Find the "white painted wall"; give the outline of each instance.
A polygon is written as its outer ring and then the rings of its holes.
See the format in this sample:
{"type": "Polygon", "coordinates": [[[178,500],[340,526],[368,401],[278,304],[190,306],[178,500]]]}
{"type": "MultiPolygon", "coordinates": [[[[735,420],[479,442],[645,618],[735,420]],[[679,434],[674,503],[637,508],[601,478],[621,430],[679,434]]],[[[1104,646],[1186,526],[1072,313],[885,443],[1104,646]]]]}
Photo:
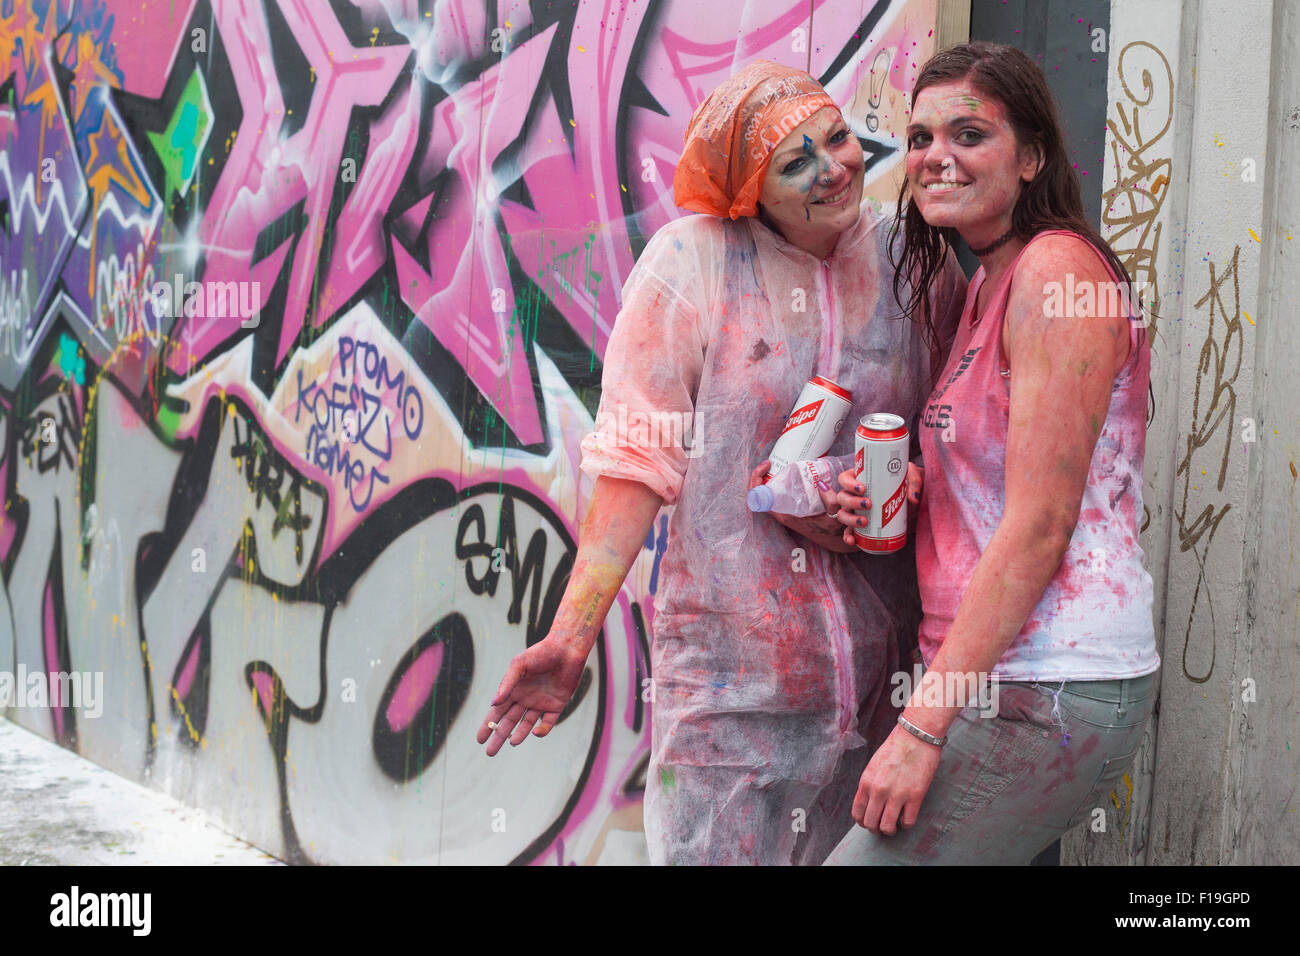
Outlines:
{"type": "Polygon", "coordinates": [[[1300,22],[1293,4],[1268,0],[1115,0],[1112,6],[1104,232],[1138,278],[1159,283],[1144,496],[1150,520],[1141,537],[1156,588],[1156,628],[1163,661],[1160,704],[1131,774],[1109,801],[1105,833],[1084,826],[1063,841],[1063,863],[1300,863],[1300,829],[1294,796],[1300,774],[1297,631],[1300,608],[1300,525],[1295,496],[1300,430],[1296,380],[1300,359],[1292,318],[1300,272],[1300,192],[1289,147],[1300,142],[1300,82],[1296,75],[1300,22]]]}

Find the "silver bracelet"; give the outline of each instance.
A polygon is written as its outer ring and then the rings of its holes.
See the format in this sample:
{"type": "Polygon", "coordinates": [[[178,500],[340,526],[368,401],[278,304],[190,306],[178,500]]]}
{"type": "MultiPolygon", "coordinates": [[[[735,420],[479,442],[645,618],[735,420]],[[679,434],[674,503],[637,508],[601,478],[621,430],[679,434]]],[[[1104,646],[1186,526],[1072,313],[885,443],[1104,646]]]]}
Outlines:
{"type": "Polygon", "coordinates": [[[898,718],[898,724],[913,735],[926,742],[939,747],[943,747],[946,743],[947,737],[937,737],[921,729],[910,722],[902,715],[900,714],[898,718]]]}

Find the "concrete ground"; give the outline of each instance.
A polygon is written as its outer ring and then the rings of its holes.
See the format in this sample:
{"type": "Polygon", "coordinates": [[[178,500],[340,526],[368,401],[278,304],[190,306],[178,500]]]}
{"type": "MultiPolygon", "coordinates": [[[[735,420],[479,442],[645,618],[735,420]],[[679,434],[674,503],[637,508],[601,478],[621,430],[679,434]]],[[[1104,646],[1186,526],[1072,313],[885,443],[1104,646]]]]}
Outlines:
{"type": "Polygon", "coordinates": [[[0,717],[0,865],[283,865],[280,861],[214,827],[200,811],[123,778],[0,717]]]}

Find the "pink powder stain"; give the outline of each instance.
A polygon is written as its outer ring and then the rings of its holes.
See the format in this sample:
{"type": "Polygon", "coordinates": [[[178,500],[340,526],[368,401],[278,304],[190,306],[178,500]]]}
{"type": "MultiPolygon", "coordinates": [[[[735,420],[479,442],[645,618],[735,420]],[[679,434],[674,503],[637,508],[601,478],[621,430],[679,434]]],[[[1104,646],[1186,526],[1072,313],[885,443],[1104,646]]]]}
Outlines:
{"type": "Polygon", "coordinates": [[[386,718],[392,732],[401,732],[410,724],[431,693],[440,670],[445,644],[440,641],[423,651],[404,673],[386,711],[386,718]]]}
{"type": "Polygon", "coordinates": [[[1079,756],[1085,756],[1092,753],[1099,746],[1100,740],[1098,734],[1090,734],[1083,742],[1078,749],[1079,756]]]}

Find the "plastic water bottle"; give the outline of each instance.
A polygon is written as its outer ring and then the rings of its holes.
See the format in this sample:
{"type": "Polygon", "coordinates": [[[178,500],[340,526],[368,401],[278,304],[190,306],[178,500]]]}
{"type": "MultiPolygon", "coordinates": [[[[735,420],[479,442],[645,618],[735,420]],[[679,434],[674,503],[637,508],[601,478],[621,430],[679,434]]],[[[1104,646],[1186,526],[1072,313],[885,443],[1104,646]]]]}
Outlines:
{"type": "Polygon", "coordinates": [[[750,490],[747,495],[747,503],[751,511],[760,513],[772,511],[798,517],[805,517],[824,513],[825,509],[817,485],[818,479],[829,486],[832,474],[833,458],[821,458],[814,460],[795,461],[771,474],[767,482],[750,490]]]}

